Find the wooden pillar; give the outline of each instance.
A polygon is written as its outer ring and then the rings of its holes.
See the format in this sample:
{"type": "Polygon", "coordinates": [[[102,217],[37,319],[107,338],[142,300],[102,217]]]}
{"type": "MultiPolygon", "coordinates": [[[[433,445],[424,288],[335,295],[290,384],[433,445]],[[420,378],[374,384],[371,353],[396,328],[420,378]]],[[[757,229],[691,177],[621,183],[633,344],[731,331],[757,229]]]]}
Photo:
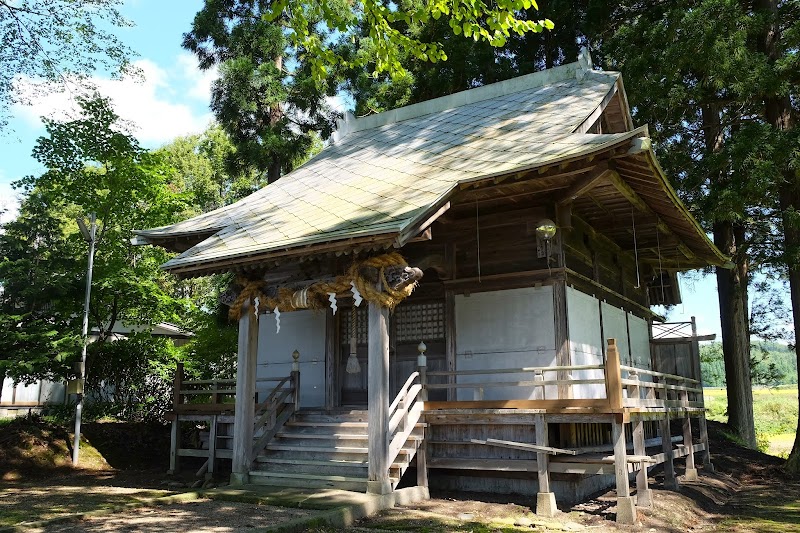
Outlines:
{"type": "MultiPolygon", "coordinates": [[[[293,362],[292,361],[291,381],[293,389],[293,396],[294,412],[300,411],[300,394],[301,390],[299,361],[300,355],[299,351],[295,349],[292,354],[293,362]]],[[[273,407],[273,412],[277,412],[276,411],[273,407]]]]}
{"type": "Polygon", "coordinates": [[[176,412],[172,422],[171,433],[170,465],[168,472],[169,476],[178,473],[179,463],[179,456],[178,454],[180,446],[180,422],[178,413],[176,412]]]}
{"type": "Polygon", "coordinates": [[[620,362],[620,358],[616,343],[616,339],[610,337],[607,341],[607,346],[605,372],[606,390],[609,405],[612,410],[621,410],[623,406],[623,399],[621,375],[620,362]]]}
{"type": "MultiPolygon", "coordinates": [[[[549,468],[549,454],[542,452],[537,452],[537,465],[539,489],[537,493],[536,514],[540,516],[551,517],[555,516],[557,509],[555,500],[555,496],[550,487],[549,468]]],[[[549,439],[547,422],[544,413],[533,414],[535,428],[536,444],[540,446],[549,446],[549,439]]]]}
{"type": "Polygon", "coordinates": [[[326,410],[331,410],[339,404],[335,387],[336,357],[336,339],[337,341],[336,317],[330,308],[326,309],[325,344],[325,406],[326,410]]]}
{"type": "MultiPolygon", "coordinates": [[[[388,310],[374,302],[369,302],[368,325],[368,436],[369,440],[368,455],[368,492],[375,494],[389,494],[392,489],[389,478],[389,466],[388,462],[389,444],[388,424],[389,392],[389,337],[388,310]]],[[[381,290],[380,282],[377,289],[381,290]]]]}
{"type": "MultiPolygon", "coordinates": [[[[648,478],[647,463],[642,461],[636,477],[636,489],[637,505],[641,507],[652,507],[652,493],[648,486],[648,478]]],[[[641,457],[646,455],[644,427],[644,422],[640,417],[632,422],[632,433],[634,449],[634,455],[641,457]]],[[[638,384],[629,387],[629,398],[640,399],[640,394],[639,378],[637,372],[631,372],[629,378],[638,384]]]]}
{"type": "MultiPolygon", "coordinates": [[[[454,372],[456,369],[456,337],[455,314],[455,293],[451,290],[445,290],[445,336],[446,368],[448,372],[454,372]]],[[[455,401],[457,398],[457,389],[453,387],[447,389],[446,401],[455,401]]],[[[447,378],[449,384],[455,383],[455,375],[449,375],[447,378]]]]}
{"type": "Polygon", "coordinates": [[[665,408],[665,416],[660,422],[660,429],[662,440],[662,450],[664,454],[664,488],[668,490],[677,490],[678,486],[675,474],[674,465],[674,458],[671,435],[671,429],[669,412],[668,408],[665,408]]]}
{"type": "Polygon", "coordinates": [[[423,442],[419,444],[416,454],[417,478],[417,486],[424,487],[428,487],[428,477],[427,454],[427,444],[424,439],[423,442]]]}
{"type": "MultiPolygon", "coordinates": [[[[556,366],[569,366],[571,358],[569,349],[566,294],[566,282],[563,280],[559,280],[554,283],[553,289],[554,328],[555,334],[556,366]]],[[[558,384],[558,399],[569,399],[572,395],[572,387],[567,384],[558,384]]],[[[559,370],[557,373],[557,380],[562,381],[569,380],[571,377],[566,370],[559,370]]]]}
{"type": "Polygon", "coordinates": [[[636,511],[633,499],[630,495],[630,491],[628,475],[627,453],[624,426],[621,415],[617,415],[617,418],[612,423],[612,440],[614,451],[614,459],[616,483],[617,507],[616,522],[624,524],[633,524],[636,520],[636,511]]]}
{"type": "MultiPolygon", "coordinates": [[[[421,487],[428,487],[428,468],[427,463],[428,447],[427,442],[429,437],[428,428],[424,424],[425,420],[423,414],[419,419],[423,424],[422,430],[423,434],[423,440],[419,443],[416,455],[417,475],[417,485],[421,487]]],[[[422,340],[418,347],[417,371],[419,374],[419,380],[422,388],[418,396],[418,401],[424,402],[428,401],[427,378],[427,359],[425,354],[426,346],[422,340]]]]}
{"type": "Polygon", "coordinates": [[[173,383],[173,406],[174,418],[172,422],[171,435],[170,464],[168,474],[172,475],[178,472],[179,464],[180,432],[180,424],[178,411],[181,403],[181,396],[180,392],[182,385],[184,374],[183,367],[183,363],[178,362],[173,383]]]}
{"type": "Polygon", "coordinates": [[[685,471],[684,478],[688,481],[697,481],[697,471],[695,467],[693,448],[693,438],[691,424],[691,418],[688,409],[688,391],[681,391],[681,401],[684,408],[683,427],[683,444],[687,454],[685,458],[685,471]]]}
{"type": "Polygon", "coordinates": [[[215,471],[217,439],[217,415],[213,415],[210,417],[209,440],[208,448],[209,452],[208,461],[208,466],[206,474],[206,479],[212,479],[215,471]]]}
{"type": "Polygon", "coordinates": [[[259,323],[248,302],[243,307],[239,325],[237,366],[236,379],[236,395],[233,442],[231,484],[239,485],[248,483],[252,457],[255,405],[255,385],[258,347],[258,333],[259,323]]]}
{"type": "MultiPolygon", "coordinates": [[[[702,384],[702,376],[699,352],[699,344],[697,338],[697,329],[695,317],[691,316],[692,332],[692,357],[694,365],[695,379],[699,381],[697,387],[701,390],[696,396],[705,408],[704,396],[702,384]]],[[[701,456],[702,460],[703,468],[713,473],[714,469],[711,460],[706,417],[705,411],[700,414],[698,419],[699,425],[699,433],[700,441],[705,446],[701,456]]]]}

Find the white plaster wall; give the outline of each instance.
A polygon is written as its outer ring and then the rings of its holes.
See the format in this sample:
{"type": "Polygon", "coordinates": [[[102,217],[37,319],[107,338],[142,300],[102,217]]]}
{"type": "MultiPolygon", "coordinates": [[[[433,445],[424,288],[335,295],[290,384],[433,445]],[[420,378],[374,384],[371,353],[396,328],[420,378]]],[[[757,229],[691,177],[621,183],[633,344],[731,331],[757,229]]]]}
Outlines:
{"type": "MultiPolygon", "coordinates": [[[[469,296],[457,295],[455,299],[456,345],[456,370],[466,370],[514,368],[540,366],[551,366],[555,364],[555,337],[552,286],[474,293],[469,296]]],[[[484,400],[533,399],[533,387],[486,387],[483,396],[484,400]]],[[[533,380],[533,373],[491,375],[459,376],[459,382],[492,382],[533,380]]],[[[474,389],[458,389],[457,400],[475,400],[474,389]]],[[[556,397],[556,387],[545,392],[550,399],[556,397]]]]}
{"type": "Polygon", "coordinates": [[[628,365],[632,363],[629,349],[626,313],[621,309],[609,304],[606,302],[602,302],[601,307],[603,327],[603,346],[607,346],[607,339],[612,338],[616,339],[617,348],[619,352],[621,364],[628,365]]]}
{"type": "MultiPolygon", "coordinates": [[[[40,390],[40,382],[35,382],[35,383],[27,385],[21,383],[17,385],[16,390],[15,403],[38,403],[40,390]]],[[[3,390],[3,401],[11,402],[12,392],[11,388],[8,390],[3,390]]]]}
{"type": "MultiPolygon", "coordinates": [[[[631,351],[633,366],[640,368],[652,369],[651,361],[649,331],[649,326],[646,320],[629,313],[628,316],[628,325],[630,333],[631,351]]],[[[641,376],[643,380],[647,376],[641,376]]]]}
{"type": "MultiPolygon", "coordinates": [[[[300,381],[301,385],[300,402],[301,408],[325,406],[325,312],[309,311],[281,312],[281,330],[276,334],[276,323],[274,314],[261,315],[259,322],[259,334],[257,378],[276,377],[284,378],[291,373],[293,359],[291,354],[296,348],[300,353],[300,381]]],[[[257,382],[258,400],[263,401],[277,382],[257,382]]]]}
{"type": "MultiPolygon", "coordinates": [[[[571,360],[572,365],[594,365],[603,364],[604,359],[603,354],[600,320],[600,303],[598,299],[571,287],[567,287],[567,313],[571,360]]],[[[606,397],[605,384],[582,384],[573,386],[572,392],[575,398],[593,399],[606,397]]],[[[575,379],[602,379],[604,375],[603,369],[593,370],[574,371],[571,376],[575,379]]]]}
{"type": "Polygon", "coordinates": [[[0,395],[0,402],[6,403],[10,404],[13,392],[13,382],[10,378],[5,378],[2,383],[2,392],[0,395]]]}
{"type": "MultiPolygon", "coordinates": [[[[16,392],[15,401],[17,404],[24,403],[37,403],[40,399],[42,404],[59,404],[64,402],[65,391],[65,387],[64,383],[52,382],[46,380],[29,385],[18,384],[16,392]]],[[[6,405],[11,405],[14,384],[10,378],[6,378],[3,382],[2,387],[2,396],[0,396],[0,402],[6,405]]]]}

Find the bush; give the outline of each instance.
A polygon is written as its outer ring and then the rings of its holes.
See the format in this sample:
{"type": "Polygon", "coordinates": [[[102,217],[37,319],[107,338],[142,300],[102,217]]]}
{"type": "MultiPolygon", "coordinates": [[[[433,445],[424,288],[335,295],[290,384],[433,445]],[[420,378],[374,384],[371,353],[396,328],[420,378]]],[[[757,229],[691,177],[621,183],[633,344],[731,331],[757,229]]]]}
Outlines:
{"type": "Polygon", "coordinates": [[[91,346],[91,355],[86,384],[87,400],[87,419],[111,418],[133,422],[163,420],[164,413],[171,407],[172,393],[172,380],[177,366],[178,352],[169,339],[153,337],[148,333],[136,333],[125,339],[91,346]]]}

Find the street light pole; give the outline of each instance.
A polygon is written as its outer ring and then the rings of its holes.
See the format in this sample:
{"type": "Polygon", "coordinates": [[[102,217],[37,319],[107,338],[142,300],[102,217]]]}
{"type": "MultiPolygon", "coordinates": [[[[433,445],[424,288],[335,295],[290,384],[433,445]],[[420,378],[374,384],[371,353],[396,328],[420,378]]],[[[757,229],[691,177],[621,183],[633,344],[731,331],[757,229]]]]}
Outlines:
{"type": "Polygon", "coordinates": [[[86,281],[86,285],[82,326],[82,346],[81,361],[79,369],[79,379],[80,387],[77,398],[72,462],[74,466],[78,465],[80,439],[81,433],[81,420],[83,404],[83,388],[85,383],[88,337],[88,324],[92,277],[95,248],[96,226],[96,217],[95,213],[91,213],[90,218],[90,228],[87,228],[82,217],[77,220],[81,232],[89,244],[89,252],[86,281]]]}

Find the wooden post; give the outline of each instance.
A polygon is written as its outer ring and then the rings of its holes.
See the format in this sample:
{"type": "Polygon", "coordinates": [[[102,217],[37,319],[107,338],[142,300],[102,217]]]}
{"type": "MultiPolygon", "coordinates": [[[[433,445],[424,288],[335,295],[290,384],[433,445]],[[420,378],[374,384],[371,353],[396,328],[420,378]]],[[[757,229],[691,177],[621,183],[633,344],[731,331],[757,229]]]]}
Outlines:
{"type": "Polygon", "coordinates": [[[660,422],[660,428],[662,440],[662,450],[665,456],[664,465],[664,487],[668,490],[677,490],[678,486],[674,468],[674,458],[671,435],[671,429],[669,412],[669,408],[665,407],[665,416],[660,422]]]}
{"type": "Polygon", "coordinates": [[[181,403],[181,396],[180,392],[184,376],[183,363],[177,362],[176,371],[173,383],[173,409],[175,417],[172,422],[171,435],[170,464],[168,474],[172,475],[178,472],[179,464],[180,433],[179,406],[181,403]]]}
{"type": "Polygon", "coordinates": [[[212,479],[214,474],[216,457],[217,435],[217,415],[213,415],[210,417],[209,438],[209,445],[208,466],[206,474],[206,479],[212,479]]]}
{"type": "Polygon", "coordinates": [[[181,396],[180,391],[182,387],[182,383],[184,379],[184,366],[182,362],[178,362],[174,379],[173,388],[173,409],[177,414],[177,412],[181,403],[181,396]]]}
{"type": "MultiPolygon", "coordinates": [[[[551,491],[549,473],[549,455],[545,452],[537,452],[537,462],[538,480],[539,486],[537,494],[536,514],[540,516],[553,517],[557,510],[554,493],[551,491]]],[[[533,414],[535,429],[536,444],[539,446],[549,446],[549,441],[548,428],[544,413],[533,414]]]]}
{"type": "MultiPolygon", "coordinates": [[[[416,454],[417,476],[417,486],[424,487],[428,487],[428,478],[427,455],[427,443],[424,437],[423,440],[419,445],[416,454]]],[[[425,432],[426,428],[423,428],[423,432],[425,432]]]]}
{"type": "Polygon", "coordinates": [[[172,422],[171,433],[170,465],[168,472],[169,475],[173,475],[178,472],[179,464],[179,456],[178,454],[180,446],[180,423],[178,414],[176,411],[175,417],[172,422]]]}
{"type": "Polygon", "coordinates": [[[622,409],[623,405],[623,395],[621,379],[621,372],[619,354],[616,343],[616,339],[610,337],[607,341],[607,347],[605,371],[605,377],[607,393],[610,408],[617,410],[622,409]]]}
{"type": "MultiPolygon", "coordinates": [[[[652,507],[652,492],[648,486],[648,467],[646,462],[641,462],[636,478],[636,488],[637,506],[642,507],[652,507]]],[[[633,428],[632,432],[634,449],[634,454],[641,457],[646,455],[644,427],[644,421],[640,418],[632,422],[633,428]]],[[[641,390],[639,384],[639,377],[637,372],[630,372],[629,378],[637,383],[628,387],[629,398],[640,399],[641,390]]]]}
{"type": "Polygon", "coordinates": [[[211,404],[215,404],[219,403],[219,393],[218,395],[219,386],[218,382],[216,380],[212,380],[212,387],[211,404]]]}
{"type": "Polygon", "coordinates": [[[684,478],[688,481],[697,481],[697,471],[695,467],[693,448],[693,438],[691,424],[691,420],[688,409],[688,391],[681,391],[681,402],[684,408],[683,427],[683,444],[687,454],[685,458],[685,471],[684,478]]]}
{"type": "MultiPolygon", "coordinates": [[[[544,400],[546,395],[545,390],[545,386],[542,384],[534,384],[534,400],[544,400]]],[[[534,371],[534,382],[544,382],[543,372],[540,368],[534,371]]]]}
{"type": "MultiPolygon", "coordinates": [[[[421,487],[428,487],[427,446],[428,428],[423,425],[422,431],[423,433],[423,440],[419,443],[416,455],[417,475],[417,485],[421,487]]],[[[418,352],[417,369],[421,386],[421,390],[418,396],[418,401],[424,402],[428,400],[427,381],[427,359],[425,353],[427,348],[422,340],[418,346],[418,352]]],[[[420,422],[425,422],[424,415],[421,415],[420,422]]]]}
{"type": "MultiPolygon", "coordinates": [[[[389,463],[388,459],[389,447],[388,420],[389,396],[389,365],[388,310],[377,303],[369,301],[368,332],[368,432],[369,439],[368,456],[368,478],[367,489],[370,494],[389,494],[392,490],[389,478],[389,463]]],[[[376,288],[381,291],[381,282],[376,288]]]]}
{"type": "MultiPolygon", "coordinates": [[[[702,376],[699,353],[699,344],[697,338],[697,329],[695,317],[691,316],[692,332],[692,356],[694,364],[695,379],[699,380],[698,387],[701,391],[696,395],[705,409],[704,395],[702,383],[702,376]]],[[[702,460],[703,468],[713,473],[714,469],[711,460],[706,417],[705,411],[700,414],[698,420],[700,441],[705,446],[701,456],[702,460]]]]}
{"type": "Polygon", "coordinates": [[[335,387],[336,363],[335,357],[336,351],[336,337],[337,333],[336,326],[336,318],[331,309],[329,307],[326,311],[326,328],[325,351],[325,406],[326,410],[332,410],[338,403],[335,387]]]}
{"type": "Polygon", "coordinates": [[[616,522],[624,524],[633,524],[636,520],[636,511],[633,499],[630,495],[630,490],[628,476],[627,454],[625,436],[624,424],[621,420],[621,415],[617,415],[620,416],[612,422],[612,439],[614,450],[614,459],[616,483],[617,505],[617,509],[616,522]]]}
{"type": "Polygon", "coordinates": [[[421,386],[421,390],[418,397],[420,401],[428,401],[427,378],[427,358],[425,354],[427,348],[424,342],[422,340],[417,348],[419,353],[417,363],[417,369],[421,386]]]}
{"type": "MultiPolygon", "coordinates": [[[[553,286],[553,299],[555,338],[556,360],[557,366],[569,366],[571,363],[571,357],[569,347],[569,339],[567,315],[566,284],[565,280],[557,280],[553,286]]],[[[567,384],[560,384],[557,386],[558,394],[558,399],[572,399],[572,386],[567,384]]],[[[560,381],[567,381],[570,377],[567,370],[559,370],[556,377],[560,381]]]]}
{"type": "Polygon", "coordinates": [[[234,426],[231,481],[231,485],[240,485],[249,483],[249,474],[252,462],[255,398],[255,384],[257,360],[259,323],[248,302],[243,307],[239,325],[234,426]]]}
{"type": "MultiPolygon", "coordinates": [[[[456,342],[455,309],[455,293],[451,290],[445,290],[445,334],[446,368],[448,372],[456,372],[456,342]]],[[[455,401],[457,398],[457,389],[453,387],[447,389],[446,401],[455,401]]],[[[456,380],[454,375],[448,375],[447,380],[449,384],[454,384],[456,380]]]]}
{"type": "Polygon", "coordinates": [[[292,366],[291,379],[293,386],[293,395],[294,411],[296,412],[300,410],[300,377],[299,360],[300,354],[298,350],[294,350],[292,354],[293,361],[292,366]]]}

